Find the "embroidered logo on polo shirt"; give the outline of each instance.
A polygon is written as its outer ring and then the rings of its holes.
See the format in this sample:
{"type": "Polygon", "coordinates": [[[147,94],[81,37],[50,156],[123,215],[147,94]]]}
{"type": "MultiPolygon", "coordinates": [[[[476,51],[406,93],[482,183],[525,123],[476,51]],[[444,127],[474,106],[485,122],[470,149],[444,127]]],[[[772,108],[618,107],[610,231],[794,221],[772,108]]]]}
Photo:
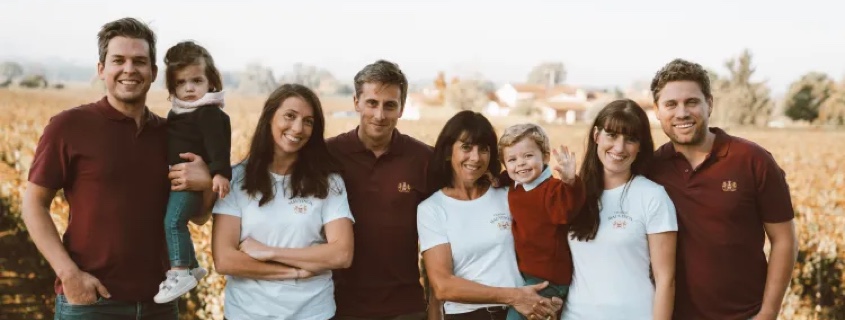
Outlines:
{"type": "Polygon", "coordinates": [[[737,184],[735,181],[727,180],[722,182],[722,190],[726,192],[733,192],[737,190],[737,184]]]}
{"type": "Polygon", "coordinates": [[[304,214],[308,212],[308,209],[310,205],[312,205],[311,201],[307,199],[297,198],[293,199],[291,199],[287,202],[293,207],[293,212],[299,214],[304,214]]]}
{"type": "Polygon", "coordinates": [[[409,193],[411,190],[411,185],[406,182],[400,182],[398,185],[398,191],[404,193],[409,193]]]}

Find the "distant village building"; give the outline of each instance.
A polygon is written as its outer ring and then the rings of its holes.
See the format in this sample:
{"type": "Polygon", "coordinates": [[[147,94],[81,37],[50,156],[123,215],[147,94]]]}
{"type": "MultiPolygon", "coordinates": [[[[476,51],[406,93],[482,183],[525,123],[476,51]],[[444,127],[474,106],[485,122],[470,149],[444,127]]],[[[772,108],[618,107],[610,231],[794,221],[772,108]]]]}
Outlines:
{"type": "Polygon", "coordinates": [[[589,102],[597,98],[597,93],[588,91],[584,89],[569,85],[549,85],[508,83],[496,89],[495,94],[500,102],[489,104],[485,111],[489,116],[509,116],[516,108],[527,108],[531,110],[537,110],[541,115],[542,120],[549,123],[562,123],[571,124],[584,121],[589,102]]]}

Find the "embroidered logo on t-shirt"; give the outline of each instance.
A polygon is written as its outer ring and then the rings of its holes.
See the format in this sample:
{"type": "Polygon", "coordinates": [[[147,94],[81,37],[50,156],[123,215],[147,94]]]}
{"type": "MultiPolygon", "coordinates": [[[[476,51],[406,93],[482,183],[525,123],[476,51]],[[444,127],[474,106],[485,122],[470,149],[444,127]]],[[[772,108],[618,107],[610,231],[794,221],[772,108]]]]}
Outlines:
{"type": "Polygon", "coordinates": [[[308,212],[308,209],[311,204],[312,206],[312,202],[308,199],[298,198],[294,198],[296,199],[290,199],[288,202],[293,208],[294,213],[300,214],[304,214],[308,212]]]}
{"type": "Polygon", "coordinates": [[[632,221],[632,217],[627,214],[626,212],[622,211],[616,211],[614,215],[613,215],[608,218],[611,222],[612,227],[615,229],[626,229],[628,224],[628,223],[632,221]]]}
{"type": "Polygon", "coordinates": [[[726,192],[733,192],[737,190],[737,184],[735,181],[727,180],[722,182],[722,190],[726,192]]]}
{"type": "Polygon", "coordinates": [[[490,223],[496,226],[498,229],[503,230],[510,230],[512,222],[512,218],[508,214],[504,213],[498,213],[496,214],[495,214],[493,219],[490,220],[490,223]]]}
{"type": "Polygon", "coordinates": [[[411,185],[406,182],[400,182],[398,185],[398,191],[404,193],[409,193],[411,190],[411,185]]]}

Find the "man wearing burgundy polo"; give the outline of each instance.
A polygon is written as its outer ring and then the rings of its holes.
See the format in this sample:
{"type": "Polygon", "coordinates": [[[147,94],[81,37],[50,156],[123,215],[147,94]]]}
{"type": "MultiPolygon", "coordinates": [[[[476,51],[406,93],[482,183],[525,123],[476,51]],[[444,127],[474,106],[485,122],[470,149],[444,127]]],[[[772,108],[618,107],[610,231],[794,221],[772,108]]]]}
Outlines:
{"type": "Polygon", "coordinates": [[[347,187],[349,204],[356,221],[354,225],[355,251],[351,268],[334,271],[337,310],[335,319],[346,320],[378,319],[385,320],[409,320],[426,319],[426,300],[420,281],[418,262],[417,205],[431,194],[425,186],[425,167],[433,151],[431,147],[397,130],[396,125],[402,114],[408,91],[407,79],[397,65],[391,62],[380,60],[363,68],[354,78],[355,94],[353,100],[355,109],[360,115],[360,124],[354,129],[327,140],[329,150],[342,165],[344,181],[347,187]]]}
{"type": "Polygon", "coordinates": [[[673,318],[680,320],[712,319],[725,320],[738,319],[773,320],[777,317],[797,256],[797,243],[793,221],[794,213],[784,172],[769,152],[753,142],[727,134],[723,129],[709,126],[709,118],[714,107],[708,73],[698,64],[678,59],[664,66],[654,77],[651,88],[662,128],[671,141],[657,149],[649,177],[664,186],[676,208],[679,225],[677,252],[676,298],[673,318]],[[764,246],[766,236],[771,243],[770,259],[767,263],[764,246]]]}
{"type": "MultiPolygon", "coordinates": [[[[147,94],[156,75],[155,34],[143,23],[131,17],[105,23],[98,35],[99,51],[98,76],[106,83],[107,95],[99,101],[66,110],[51,118],[38,143],[23,200],[22,215],[32,240],[56,273],[56,319],[93,319],[97,320],[124,319],[177,320],[179,311],[176,302],[157,304],[152,301],[169,266],[163,224],[169,190],[211,190],[211,180],[206,166],[199,157],[188,155],[191,161],[176,166],[168,173],[166,129],[165,120],[151,112],[145,105],[147,94]],[[59,188],[63,190],[70,208],[67,229],[61,240],[50,215],[50,205],[59,188]]],[[[208,219],[208,213],[197,215],[193,221],[201,223],[208,219]]],[[[206,208],[210,208],[213,197],[206,196],[206,208]]]]}

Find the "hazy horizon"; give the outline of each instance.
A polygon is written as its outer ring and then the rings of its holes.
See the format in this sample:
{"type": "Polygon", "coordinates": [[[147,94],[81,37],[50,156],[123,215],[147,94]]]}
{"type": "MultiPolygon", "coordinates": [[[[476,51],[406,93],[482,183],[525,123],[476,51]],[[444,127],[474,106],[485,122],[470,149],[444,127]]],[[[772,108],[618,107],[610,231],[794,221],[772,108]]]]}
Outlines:
{"type": "Polygon", "coordinates": [[[278,78],[295,63],[314,65],[331,71],[341,82],[348,81],[363,66],[381,57],[398,63],[412,81],[434,78],[439,70],[446,72],[448,77],[479,73],[493,82],[524,81],[532,66],[545,61],[562,61],[567,68],[567,83],[588,86],[627,86],[636,81],[648,80],[663,64],[677,57],[692,60],[725,75],[724,61],[748,49],[754,54],[755,80],[767,80],[774,95],[785,92],[790,83],[809,71],[821,71],[840,81],[845,74],[845,27],[838,23],[845,4],[832,1],[744,1],[738,4],[725,0],[703,2],[656,0],[631,2],[620,0],[550,2],[546,1],[431,1],[414,3],[319,1],[284,3],[254,0],[229,3],[154,0],[141,2],[99,1],[67,2],[5,0],[0,6],[0,61],[14,58],[41,62],[58,61],[95,69],[97,57],[96,33],[105,22],[129,15],[148,23],[158,36],[157,60],[160,65],[166,49],[181,40],[192,39],[208,48],[222,70],[237,71],[254,62],[270,67],[278,78]]]}

